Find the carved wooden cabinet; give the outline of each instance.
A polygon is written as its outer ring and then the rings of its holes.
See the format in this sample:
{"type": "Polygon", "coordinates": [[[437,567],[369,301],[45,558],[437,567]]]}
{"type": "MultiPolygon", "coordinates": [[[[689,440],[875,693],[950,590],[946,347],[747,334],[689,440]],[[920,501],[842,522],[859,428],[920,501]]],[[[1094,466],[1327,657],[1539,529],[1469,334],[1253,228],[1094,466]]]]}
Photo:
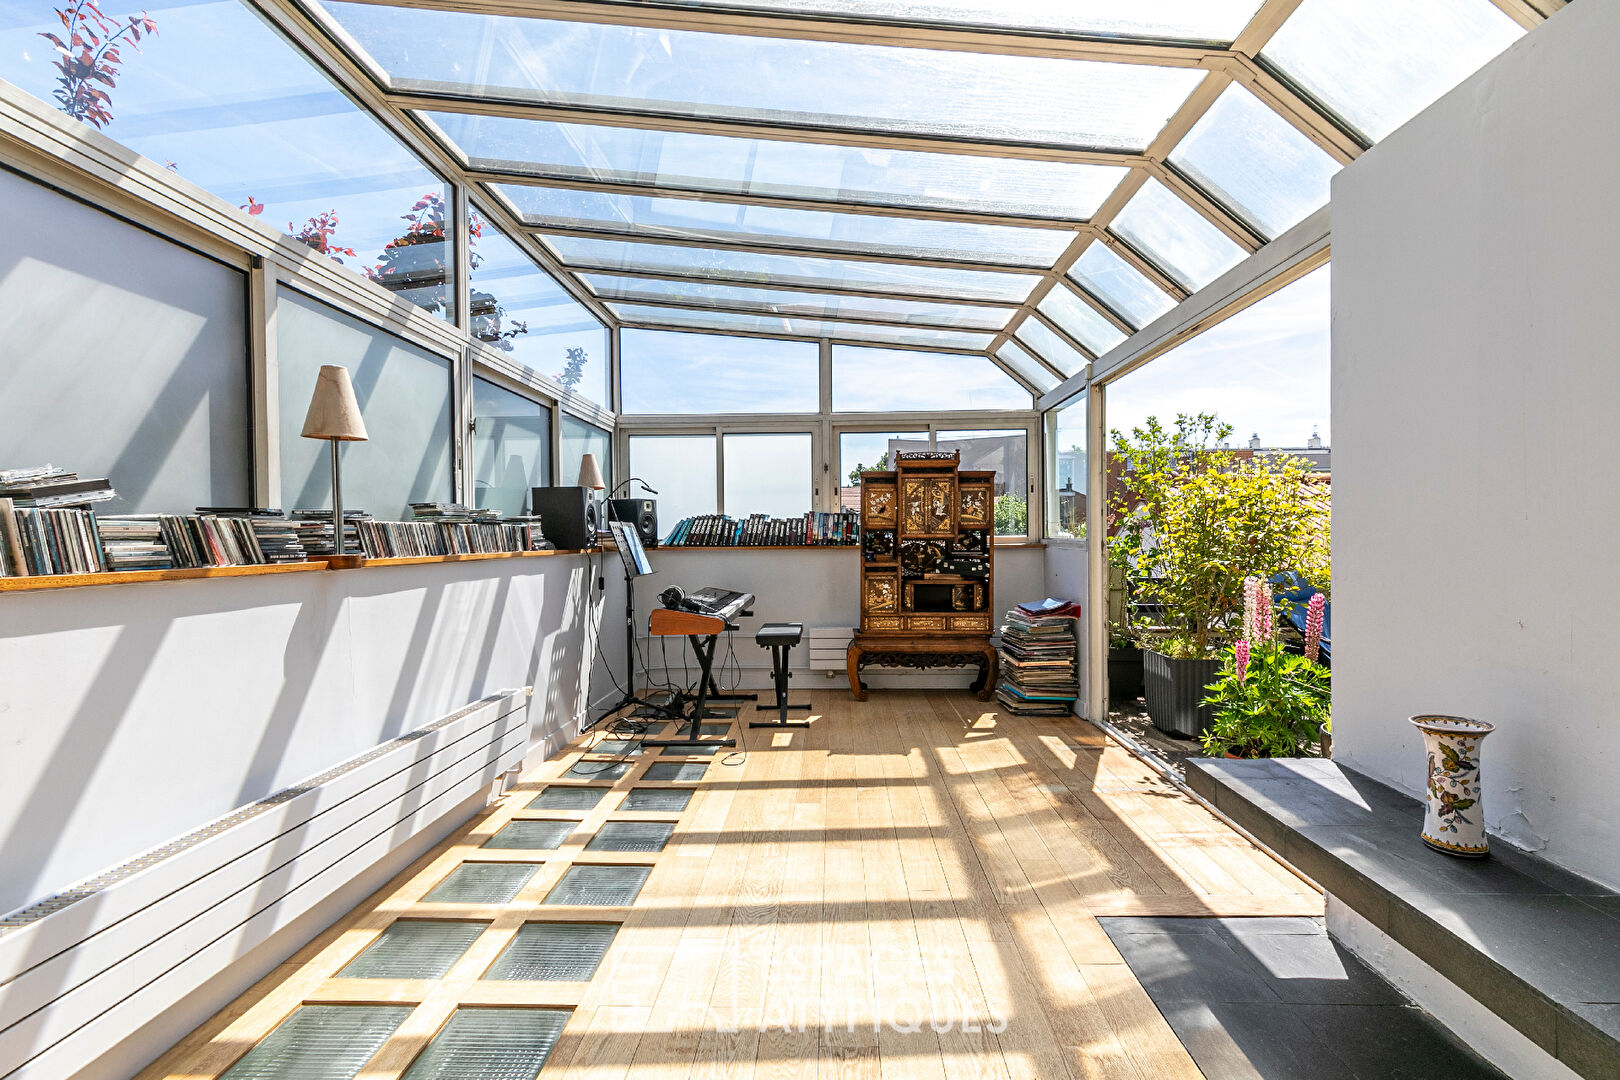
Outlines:
{"type": "Polygon", "coordinates": [[[861,624],[849,648],[848,667],[851,689],[859,701],[868,696],[859,672],[867,665],[926,667],[978,666],[980,674],[972,689],[987,701],[994,685],[995,650],[990,645],[993,593],[994,472],[959,470],[959,454],[930,451],[897,454],[894,470],[862,473],[861,509],[862,515],[861,624]]]}

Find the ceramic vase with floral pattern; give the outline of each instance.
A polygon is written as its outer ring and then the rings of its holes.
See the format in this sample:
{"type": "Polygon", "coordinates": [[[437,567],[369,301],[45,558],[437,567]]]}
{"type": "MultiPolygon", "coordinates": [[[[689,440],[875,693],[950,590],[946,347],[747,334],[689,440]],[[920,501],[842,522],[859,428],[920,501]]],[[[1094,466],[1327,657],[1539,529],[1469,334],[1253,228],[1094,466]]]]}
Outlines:
{"type": "Polygon", "coordinates": [[[1492,724],[1468,718],[1440,715],[1416,715],[1409,720],[1424,734],[1427,768],[1427,812],[1421,839],[1432,848],[1449,854],[1467,857],[1482,857],[1488,854],[1480,781],[1480,752],[1482,741],[1494,728],[1492,724]]]}

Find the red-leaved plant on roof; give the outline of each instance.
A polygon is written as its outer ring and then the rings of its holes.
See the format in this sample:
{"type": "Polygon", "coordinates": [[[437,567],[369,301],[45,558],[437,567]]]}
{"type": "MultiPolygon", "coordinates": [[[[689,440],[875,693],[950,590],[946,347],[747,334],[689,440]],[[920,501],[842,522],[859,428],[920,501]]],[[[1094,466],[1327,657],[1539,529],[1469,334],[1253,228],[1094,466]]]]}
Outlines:
{"type": "Polygon", "coordinates": [[[58,86],[53,95],[68,115],[102,129],[112,121],[110,90],[115,89],[122,62],[121,48],[126,44],[138,51],[142,34],[156,35],[156,22],[144,11],[117,21],[105,15],[93,0],[71,0],[66,7],[55,9],[66,37],[47,31],[39,35],[50,41],[59,55],[53,66],[59,71],[58,86]]]}
{"type": "Polygon", "coordinates": [[[339,246],[331,242],[339,224],[337,213],[334,209],[311,217],[301,230],[295,232],[292,222],[288,224],[287,231],[294,239],[303,243],[320,253],[328,256],[341,263],[340,254],[356,257],[354,248],[339,246]]]}

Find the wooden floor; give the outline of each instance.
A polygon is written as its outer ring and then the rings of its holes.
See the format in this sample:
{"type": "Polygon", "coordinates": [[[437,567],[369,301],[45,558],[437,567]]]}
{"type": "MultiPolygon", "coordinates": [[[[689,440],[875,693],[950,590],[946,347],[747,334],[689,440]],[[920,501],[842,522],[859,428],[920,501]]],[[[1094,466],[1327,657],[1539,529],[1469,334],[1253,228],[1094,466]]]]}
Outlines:
{"type": "Polygon", "coordinates": [[[1321,915],[1322,897],[1083,721],[1013,718],[964,694],[878,693],[858,704],[845,692],[823,691],[808,731],[746,730],[747,754],[714,759],[696,784],[644,782],[645,767],[681,752],[647,750],[591,812],[525,808],[547,784],[586,785],[592,780],[557,779],[602,737],[592,734],[532,772],[509,794],[155,1063],[142,1077],[215,1078],[303,1002],[399,1002],[417,1006],[359,1076],[379,1080],[400,1076],[458,1005],[544,1005],[574,1010],[542,1078],[850,1077],[1177,1080],[1201,1075],[1096,921],[1106,915],[1321,915]],[[495,982],[479,977],[523,922],[549,919],[623,923],[596,976],[586,983],[495,982]],[[487,919],[489,926],[443,980],[412,982],[331,977],[395,918],[487,919]],[[421,895],[468,858],[545,863],[512,903],[488,906],[422,903],[421,895]],[[633,905],[617,908],[562,907],[540,903],[569,865],[634,862],[654,868],[633,905]],[[585,851],[590,836],[607,820],[677,820],[672,840],[660,854],[585,851]],[[578,819],[580,827],[556,851],[528,852],[479,846],[513,817],[578,819]],[[698,791],[679,815],[614,810],[631,787],[696,787],[698,791]]]}

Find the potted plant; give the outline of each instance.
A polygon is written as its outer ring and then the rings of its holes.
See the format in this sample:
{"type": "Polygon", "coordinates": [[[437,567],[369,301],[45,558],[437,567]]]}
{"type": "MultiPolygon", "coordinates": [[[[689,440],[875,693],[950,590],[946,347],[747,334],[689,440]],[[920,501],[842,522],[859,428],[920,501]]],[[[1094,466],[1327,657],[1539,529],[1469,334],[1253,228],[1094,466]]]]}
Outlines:
{"type": "Polygon", "coordinates": [[[1144,696],[1151,720],[1163,731],[1197,738],[1214,722],[1214,708],[1205,702],[1205,688],[1222,668],[1221,653],[1237,636],[1235,622],[1243,601],[1245,580],[1292,568],[1313,579],[1327,567],[1327,536],[1317,507],[1306,489],[1306,466],[1298,458],[1260,457],[1222,447],[1232,430],[1211,415],[1180,415],[1172,431],[1151,417],[1128,437],[1116,430],[1112,434],[1121,479],[1109,502],[1114,531],[1109,546],[1109,562],[1134,580],[1138,603],[1161,612],[1161,626],[1137,629],[1143,649],[1144,696]]]}
{"type": "Polygon", "coordinates": [[[1204,702],[1213,709],[1214,722],[1201,738],[1206,755],[1237,757],[1292,757],[1316,747],[1324,724],[1330,723],[1331,699],[1330,676],[1325,668],[1306,657],[1287,651],[1278,640],[1253,645],[1241,640],[1229,649],[1204,702]]]}
{"type": "Polygon", "coordinates": [[[1116,705],[1129,705],[1141,698],[1143,691],[1143,655],[1139,644],[1124,625],[1111,621],[1109,625],[1108,683],[1110,703],[1116,705]]]}

